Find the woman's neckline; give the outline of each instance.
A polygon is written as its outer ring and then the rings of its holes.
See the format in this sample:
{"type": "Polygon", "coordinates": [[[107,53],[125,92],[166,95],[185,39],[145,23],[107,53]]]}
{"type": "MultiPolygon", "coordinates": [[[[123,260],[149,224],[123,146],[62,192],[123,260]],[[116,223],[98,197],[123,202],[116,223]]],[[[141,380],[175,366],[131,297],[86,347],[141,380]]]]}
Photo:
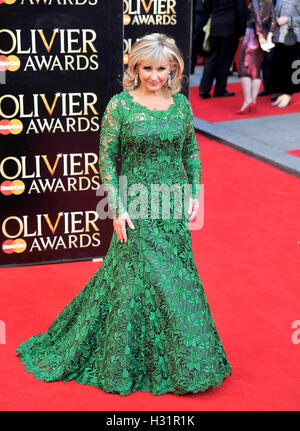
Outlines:
{"type": "Polygon", "coordinates": [[[167,112],[176,106],[176,99],[174,94],[172,95],[173,103],[170,104],[167,109],[160,109],[154,108],[152,109],[140,103],[133,98],[132,94],[130,94],[128,90],[124,90],[124,91],[129,97],[133,103],[142,107],[151,112],[167,112]]]}

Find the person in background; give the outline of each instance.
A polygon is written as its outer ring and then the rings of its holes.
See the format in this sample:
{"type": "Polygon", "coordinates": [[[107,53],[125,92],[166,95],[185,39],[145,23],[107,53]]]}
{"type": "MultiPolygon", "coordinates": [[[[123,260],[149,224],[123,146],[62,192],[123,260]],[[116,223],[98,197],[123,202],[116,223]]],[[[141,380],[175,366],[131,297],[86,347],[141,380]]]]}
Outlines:
{"type": "Polygon", "coordinates": [[[273,38],[273,42],[275,43],[274,54],[274,59],[271,72],[270,81],[270,85],[274,93],[279,93],[280,95],[273,104],[280,108],[288,106],[291,102],[292,94],[300,91],[300,85],[292,81],[292,76],[295,71],[292,64],[299,59],[300,41],[300,0],[277,0],[275,9],[278,25],[275,30],[273,38]],[[298,42],[291,46],[285,45],[284,41],[290,26],[292,26],[298,42]]]}
{"type": "MultiPolygon", "coordinates": [[[[272,63],[274,55],[274,49],[273,49],[266,53],[262,66],[262,77],[263,89],[258,93],[258,97],[264,96],[273,94],[269,87],[269,82],[272,65],[272,63]]],[[[277,0],[272,0],[274,8],[275,8],[277,0]]]]}
{"type": "Polygon", "coordinates": [[[193,10],[193,38],[192,43],[191,66],[191,73],[193,74],[197,63],[197,59],[198,55],[204,57],[205,52],[203,49],[204,33],[203,28],[207,22],[209,16],[207,12],[205,11],[202,0],[194,0],[193,5],[194,3],[193,10]]]}
{"type": "Polygon", "coordinates": [[[269,83],[270,76],[274,54],[274,49],[272,49],[268,52],[266,52],[262,66],[262,82],[263,86],[262,90],[258,93],[258,97],[270,95],[272,94],[269,83]]]}
{"type": "Polygon", "coordinates": [[[241,109],[238,113],[242,115],[251,111],[256,111],[256,100],[261,84],[261,73],[263,61],[265,56],[264,45],[271,43],[274,30],[276,26],[276,17],[272,0],[252,0],[248,8],[248,15],[246,32],[244,37],[239,59],[239,67],[238,74],[241,80],[243,90],[244,100],[241,109]]]}
{"type": "Polygon", "coordinates": [[[234,92],[228,92],[226,88],[231,65],[232,65],[235,53],[238,45],[239,39],[244,33],[246,26],[247,9],[246,0],[203,0],[203,5],[208,13],[211,15],[210,46],[210,50],[205,57],[203,75],[199,87],[199,93],[202,98],[207,98],[211,97],[210,92],[215,78],[216,81],[214,91],[214,97],[224,97],[233,96],[234,92]]]}

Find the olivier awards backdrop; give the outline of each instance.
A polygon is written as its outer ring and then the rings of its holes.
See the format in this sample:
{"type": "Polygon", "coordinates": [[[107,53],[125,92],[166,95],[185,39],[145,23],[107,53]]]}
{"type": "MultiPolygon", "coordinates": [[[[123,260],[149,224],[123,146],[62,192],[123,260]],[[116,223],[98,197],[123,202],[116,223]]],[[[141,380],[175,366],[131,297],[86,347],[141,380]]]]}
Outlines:
{"type": "Polygon", "coordinates": [[[111,95],[122,90],[119,82],[123,72],[122,52],[123,44],[123,4],[118,0],[74,0],[70,1],[36,0],[0,1],[0,53],[1,69],[0,120],[1,158],[0,162],[1,236],[1,266],[76,260],[105,256],[112,232],[112,219],[99,220],[96,207],[100,197],[95,194],[100,182],[98,163],[98,152],[101,117],[111,95]]]}
{"type": "MultiPolygon", "coordinates": [[[[164,33],[174,37],[183,54],[185,62],[185,75],[189,77],[191,37],[192,0],[0,0],[0,202],[1,206],[0,223],[0,266],[10,266],[58,262],[105,257],[112,234],[112,222],[110,218],[100,220],[96,211],[97,205],[102,198],[97,193],[100,182],[98,163],[98,152],[101,120],[106,104],[112,95],[122,90],[121,83],[124,66],[133,43],[144,34],[155,32],[164,33]]],[[[182,92],[188,96],[188,80],[185,80],[182,92]]],[[[118,172],[122,169],[118,155],[118,172]]]]}

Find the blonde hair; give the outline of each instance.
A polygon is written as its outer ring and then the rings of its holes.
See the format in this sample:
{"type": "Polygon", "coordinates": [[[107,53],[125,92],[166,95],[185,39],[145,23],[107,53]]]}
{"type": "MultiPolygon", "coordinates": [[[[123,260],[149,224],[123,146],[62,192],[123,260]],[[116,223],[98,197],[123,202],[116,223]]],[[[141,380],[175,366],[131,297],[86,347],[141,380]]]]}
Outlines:
{"type": "Polygon", "coordinates": [[[181,89],[182,74],[184,69],[184,63],[182,55],[173,38],[161,33],[154,33],[143,36],[142,38],[135,42],[128,57],[128,67],[124,73],[123,82],[123,88],[127,90],[134,88],[134,83],[137,72],[137,66],[139,62],[149,59],[152,61],[161,61],[162,58],[166,58],[169,62],[171,67],[171,93],[178,93],[181,89]]]}

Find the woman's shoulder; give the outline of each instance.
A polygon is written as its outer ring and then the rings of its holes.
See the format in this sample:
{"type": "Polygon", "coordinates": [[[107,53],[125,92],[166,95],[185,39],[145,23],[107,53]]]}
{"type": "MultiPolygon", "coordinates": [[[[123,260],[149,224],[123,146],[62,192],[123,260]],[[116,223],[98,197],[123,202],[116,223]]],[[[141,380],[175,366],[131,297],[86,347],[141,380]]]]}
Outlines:
{"type": "Polygon", "coordinates": [[[173,93],[172,96],[174,102],[178,109],[184,107],[186,103],[187,98],[186,97],[183,93],[177,92],[178,93],[173,93]]]}
{"type": "Polygon", "coordinates": [[[182,93],[177,93],[176,92],[175,97],[177,97],[178,104],[185,109],[190,110],[192,109],[190,101],[186,95],[182,93]]]}
{"type": "Polygon", "coordinates": [[[122,113],[122,109],[128,100],[127,97],[126,91],[121,91],[121,92],[113,94],[109,100],[106,106],[106,109],[113,110],[115,110],[121,114],[122,113]]]}
{"type": "Polygon", "coordinates": [[[184,103],[190,103],[188,98],[184,93],[178,92],[180,93],[175,93],[175,97],[176,96],[179,98],[177,99],[184,103]]]}
{"type": "Polygon", "coordinates": [[[122,100],[126,97],[126,93],[124,90],[118,93],[113,94],[110,99],[109,102],[110,103],[112,102],[117,103],[122,100]]]}

